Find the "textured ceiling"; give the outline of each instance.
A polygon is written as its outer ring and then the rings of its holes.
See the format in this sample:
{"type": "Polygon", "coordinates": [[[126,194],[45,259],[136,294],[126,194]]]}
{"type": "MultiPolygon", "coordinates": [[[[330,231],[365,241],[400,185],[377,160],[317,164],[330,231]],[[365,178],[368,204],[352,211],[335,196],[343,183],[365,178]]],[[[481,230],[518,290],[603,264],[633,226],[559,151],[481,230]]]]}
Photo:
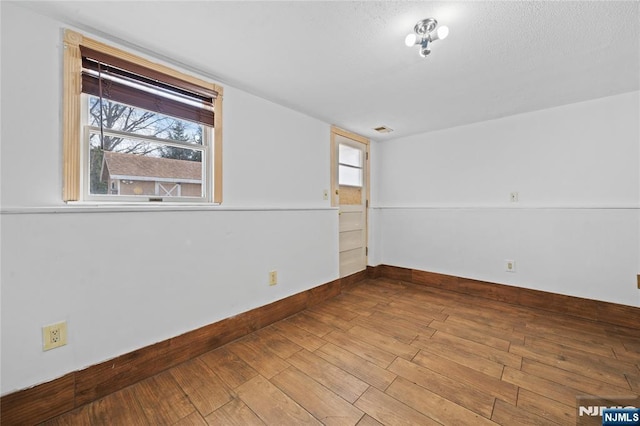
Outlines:
{"type": "Polygon", "coordinates": [[[451,127],[640,89],[640,17],[638,1],[541,1],[410,2],[406,1],[358,2],[343,1],[247,2],[242,1],[66,2],[21,2],[25,6],[83,29],[170,60],[225,83],[377,140],[451,127]],[[417,47],[407,48],[403,41],[418,20],[431,16],[450,28],[449,38],[433,43],[431,56],[420,58],[417,47]],[[382,124],[396,131],[382,136],[372,130],[382,124]]]}

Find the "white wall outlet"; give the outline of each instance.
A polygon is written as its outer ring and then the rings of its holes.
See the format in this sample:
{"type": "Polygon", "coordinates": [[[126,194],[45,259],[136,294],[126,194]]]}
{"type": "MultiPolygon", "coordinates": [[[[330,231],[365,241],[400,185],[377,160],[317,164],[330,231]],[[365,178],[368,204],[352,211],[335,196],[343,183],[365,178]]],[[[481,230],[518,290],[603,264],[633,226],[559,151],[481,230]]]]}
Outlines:
{"type": "Polygon", "coordinates": [[[519,196],[518,192],[511,192],[510,195],[510,201],[513,202],[518,202],[519,200],[519,196]]]}
{"type": "Polygon", "coordinates": [[[57,323],[42,327],[43,341],[43,351],[47,351],[67,344],[67,325],[65,321],[57,323]]]}
{"type": "Polygon", "coordinates": [[[276,285],[277,283],[277,271],[274,270],[269,272],[269,285],[272,286],[276,285]]]}
{"type": "Polygon", "coordinates": [[[516,272],[516,264],[514,260],[505,260],[505,271],[508,272],[516,272]]]}
{"type": "Polygon", "coordinates": [[[324,191],[323,189],[323,198],[324,200],[328,200],[329,198],[329,192],[326,188],[324,191]]]}

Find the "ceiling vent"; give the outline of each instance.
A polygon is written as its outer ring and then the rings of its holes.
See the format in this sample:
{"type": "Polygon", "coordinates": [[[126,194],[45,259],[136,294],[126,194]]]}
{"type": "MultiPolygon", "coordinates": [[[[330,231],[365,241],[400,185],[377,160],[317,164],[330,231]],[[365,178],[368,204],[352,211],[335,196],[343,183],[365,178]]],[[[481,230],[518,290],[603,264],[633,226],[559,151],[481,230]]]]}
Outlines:
{"type": "Polygon", "coordinates": [[[393,132],[393,129],[390,128],[385,126],[379,126],[373,129],[379,133],[389,133],[393,132]]]}

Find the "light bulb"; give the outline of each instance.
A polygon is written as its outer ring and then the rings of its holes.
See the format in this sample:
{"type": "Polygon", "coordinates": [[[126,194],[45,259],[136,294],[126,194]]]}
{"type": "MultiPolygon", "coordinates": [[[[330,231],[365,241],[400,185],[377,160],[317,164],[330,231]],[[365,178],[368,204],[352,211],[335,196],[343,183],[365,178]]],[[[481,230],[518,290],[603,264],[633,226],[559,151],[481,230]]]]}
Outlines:
{"type": "Polygon", "coordinates": [[[437,39],[443,40],[444,39],[449,35],[449,28],[446,26],[441,26],[437,29],[436,33],[437,39]]]}
{"type": "Polygon", "coordinates": [[[405,45],[409,47],[414,46],[416,43],[417,42],[417,38],[416,34],[412,33],[410,34],[408,34],[405,39],[405,45]]]}

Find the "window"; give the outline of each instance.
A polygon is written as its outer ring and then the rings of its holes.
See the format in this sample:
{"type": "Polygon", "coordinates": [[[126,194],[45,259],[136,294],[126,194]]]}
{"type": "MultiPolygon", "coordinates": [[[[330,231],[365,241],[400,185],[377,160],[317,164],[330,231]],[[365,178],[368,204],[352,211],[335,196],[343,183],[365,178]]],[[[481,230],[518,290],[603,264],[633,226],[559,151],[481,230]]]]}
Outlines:
{"type": "Polygon", "coordinates": [[[364,164],[363,151],[345,144],[341,143],[339,145],[338,160],[338,182],[340,186],[363,187],[363,170],[364,164]]]}
{"type": "Polygon", "coordinates": [[[221,103],[222,89],[215,85],[84,37],[72,31],[65,31],[65,54],[64,195],[64,201],[86,200],[93,201],[178,201],[221,202],[221,123],[221,103]]]}

